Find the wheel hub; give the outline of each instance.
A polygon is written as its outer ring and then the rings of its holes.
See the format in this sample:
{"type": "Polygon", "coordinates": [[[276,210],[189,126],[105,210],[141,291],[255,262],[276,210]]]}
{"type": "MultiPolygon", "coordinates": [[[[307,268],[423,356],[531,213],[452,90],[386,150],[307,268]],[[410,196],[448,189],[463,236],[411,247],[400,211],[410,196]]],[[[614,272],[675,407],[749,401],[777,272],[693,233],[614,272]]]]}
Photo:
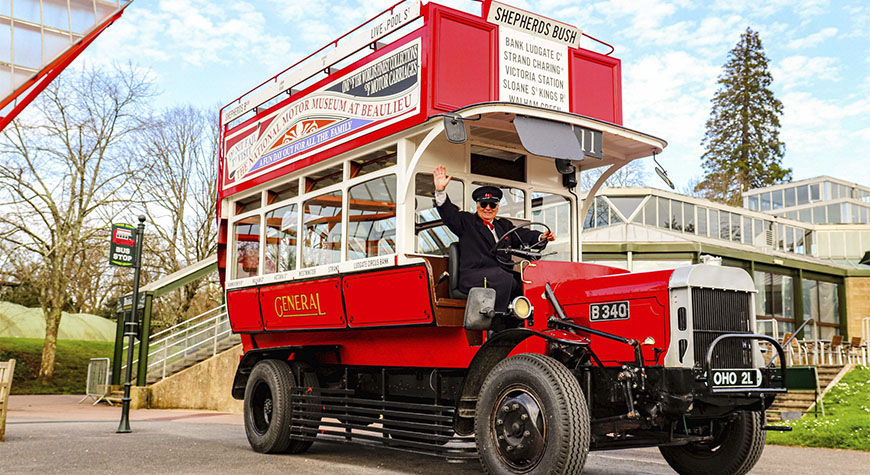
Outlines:
{"type": "Polygon", "coordinates": [[[523,387],[506,391],[500,399],[492,421],[491,430],[494,435],[499,457],[510,466],[522,470],[534,467],[539,461],[544,452],[546,432],[542,410],[535,396],[523,387]]]}

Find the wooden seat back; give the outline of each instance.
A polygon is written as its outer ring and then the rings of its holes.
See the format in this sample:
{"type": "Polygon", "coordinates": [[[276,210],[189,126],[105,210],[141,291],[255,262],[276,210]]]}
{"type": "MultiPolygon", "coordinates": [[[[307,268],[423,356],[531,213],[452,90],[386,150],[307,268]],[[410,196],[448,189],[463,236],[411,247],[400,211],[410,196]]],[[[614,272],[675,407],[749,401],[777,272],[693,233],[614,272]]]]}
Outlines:
{"type": "Polygon", "coordinates": [[[12,359],[7,362],[0,362],[0,442],[5,441],[5,429],[9,395],[11,391],[11,386],[16,360],[12,359]]]}
{"type": "Polygon", "coordinates": [[[841,346],[843,342],[843,338],[842,335],[833,335],[831,339],[831,344],[830,342],[831,347],[837,347],[841,346]]]}
{"type": "Polygon", "coordinates": [[[862,345],[862,338],[858,336],[854,336],[856,337],[852,337],[850,346],[854,348],[861,347],[862,345]]]}

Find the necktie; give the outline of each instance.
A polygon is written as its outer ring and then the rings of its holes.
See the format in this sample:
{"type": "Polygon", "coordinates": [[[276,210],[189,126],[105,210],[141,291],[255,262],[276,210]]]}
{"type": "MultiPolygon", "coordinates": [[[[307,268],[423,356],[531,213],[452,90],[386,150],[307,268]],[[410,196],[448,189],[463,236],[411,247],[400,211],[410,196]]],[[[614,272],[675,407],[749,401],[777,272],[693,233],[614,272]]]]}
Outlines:
{"type": "Polygon", "coordinates": [[[483,222],[490,230],[494,230],[494,227],[492,223],[487,221],[483,221],[483,222]]]}

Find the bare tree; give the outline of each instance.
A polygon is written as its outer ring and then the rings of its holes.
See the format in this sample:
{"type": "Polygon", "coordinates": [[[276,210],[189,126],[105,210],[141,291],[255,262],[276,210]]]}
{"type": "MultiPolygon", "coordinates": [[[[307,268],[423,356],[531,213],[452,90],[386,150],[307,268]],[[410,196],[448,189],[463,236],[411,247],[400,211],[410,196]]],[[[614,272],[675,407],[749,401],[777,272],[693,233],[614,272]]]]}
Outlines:
{"type": "MultiPolygon", "coordinates": [[[[630,162],[618,170],[610,177],[606,181],[604,186],[609,187],[622,187],[645,186],[648,174],[643,163],[639,160],[635,160],[630,162]]],[[[608,167],[602,167],[586,171],[581,172],[581,188],[584,190],[589,190],[608,167]]]]}
{"type": "MultiPolygon", "coordinates": [[[[146,170],[140,188],[150,221],[156,225],[148,231],[157,235],[158,239],[149,241],[153,255],[161,256],[157,263],[163,273],[169,274],[210,256],[216,252],[217,226],[214,215],[217,189],[217,152],[219,148],[219,129],[216,121],[217,113],[210,113],[191,106],[181,106],[164,111],[144,133],[139,156],[140,169],[146,170]]],[[[207,285],[208,279],[199,279],[185,285],[176,295],[169,296],[172,304],[160,306],[163,314],[170,306],[178,316],[187,316],[200,290],[207,285]]]]}
{"type": "Polygon", "coordinates": [[[42,266],[42,274],[37,281],[40,303],[46,318],[46,333],[38,379],[45,385],[51,381],[54,372],[57,335],[63,308],[69,303],[74,273],[82,270],[79,264],[93,244],[93,240],[128,202],[131,182],[137,172],[130,162],[129,142],[145,122],[144,109],[153,89],[147,77],[129,67],[117,67],[111,70],[89,69],[68,72],[57,78],[39,97],[30,113],[17,119],[4,131],[0,151],[0,206],[6,211],[0,218],[0,239],[29,255],[42,266]]]}

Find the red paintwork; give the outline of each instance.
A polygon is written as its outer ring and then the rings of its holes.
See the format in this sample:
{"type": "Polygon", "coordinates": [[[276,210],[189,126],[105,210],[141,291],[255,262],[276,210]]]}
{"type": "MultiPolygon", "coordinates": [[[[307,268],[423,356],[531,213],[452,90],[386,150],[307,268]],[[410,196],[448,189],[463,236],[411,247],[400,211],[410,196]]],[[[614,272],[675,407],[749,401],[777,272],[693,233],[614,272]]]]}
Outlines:
{"type": "Polygon", "coordinates": [[[406,324],[425,324],[434,322],[430,300],[428,276],[423,266],[414,267],[384,271],[370,272],[347,276],[342,278],[344,302],[350,328],[406,324]],[[383,299],[371,298],[383,294],[389,290],[389,296],[383,299]]]}
{"type": "Polygon", "coordinates": [[[618,124],[622,124],[621,75],[621,60],[587,50],[579,49],[573,50],[569,64],[569,79],[573,86],[571,111],[583,115],[594,117],[618,124]],[[600,87],[604,84],[612,84],[612,87],[600,87]]]}
{"type": "MultiPolygon", "coordinates": [[[[543,261],[536,263],[536,267],[527,269],[524,274],[525,279],[533,282],[524,286],[524,292],[535,307],[535,329],[546,330],[546,316],[555,314],[551,304],[542,296],[545,284],[549,281],[567,316],[579,324],[627,338],[643,341],[647,337],[654,337],[655,345],[643,347],[644,360],[650,364],[655,364],[654,347],[664,351],[669,346],[668,313],[668,283],[673,270],[638,273],[630,273],[621,269],[595,265],[543,261]],[[622,301],[629,300],[630,319],[589,323],[589,304],[622,301]]],[[[631,346],[596,336],[586,335],[590,337],[592,349],[604,363],[614,364],[635,359],[631,346]]]]}
{"type": "Polygon", "coordinates": [[[258,288],[249,288],[227,292],[226,300],[227,310],[230,317],[231,329],[235,332],[262,331],[263,327],[259,309],[258,288]]]}
{"type": "MultiPolygon", "coordinates": [[[[488,23],[484,18],[428,2],[420,8],[425,25],[333,74],[328,76],[234,128],[221,130],[222,144],[230,131],[262,121],[269,112],[295,101],[405,45],[418,38],[422,39],[420,76],[421,80],[421,110],[419,114],[340,145],[331,146],[325,141],[322,151],[299,161],[282,166],[232,187],[223,190],[223,147],[221,148],[219,180],[220,199],[229,196],[393,134],[423,122],[432,116],[478,103],[493,101],[498,97],[498,26],[488,23]]],[[[572,86],[571,112],[619,124],[622,123],[620,64],[618,59],[581,49],[568,49],[573,54],[569,64],[569,80],[572,86]]]]}
{"type": "MultiPolygon", "coordinates": [[[[479,347],[469,346],[463,327],[436,327],[432,321],[429,281],[423,265],[398,269],[380,269],[337,277],[268,286],[257,288],[228,291],[227,303],[234,332],[253,332],[243,338],[243,349],[315,345],[338,345],[342,364],[356,365],[466,368],[479,347]],[[318,293],[324,315],[279,318],[276,303],[286,312],[285,296],[318,293]],[[261,332],[260,309],[268,332],[261,332]],[[346,323],[344,309],[354,320],[346,323]]],[[[634,359],[633,350],[627,345],[598,337],[549,329],[546,320],[555,313],[543,296],[545,284],[549,283],[562,304],[567,315],[577,323],[640,341],[649,336],[655,339],[656,345],[643,347],[646,364],[656,364],[653,348],[666,349],[669,343],[667,320],[670,270],[633,274],[617,268],[591,264],[541,261],[525,270],[524,278],[532,283],[524,285],[524,293],[535,307],[533,329],[562,339],[591,341],[591,347],[606,365],[617,365],[634,359]],[[630,301],[630,320],[589,323],[588,304],[621,301],[630,301]]],[[[546,353],[547,342],[540,338],[529,338],[515,348],[511,354],[531,352],[546,353]]],[[[332,356],[324,353],[322,362],[332,362],[332,356]]]]}
{"type": "Polygon", "coordinates": [[[346,328],[346,322],[342,301],[340,277],[331,278],[266,286],[261,288],[259,293],[260,309],[266,330],[288,330],[332,328],[346,328]]]}

